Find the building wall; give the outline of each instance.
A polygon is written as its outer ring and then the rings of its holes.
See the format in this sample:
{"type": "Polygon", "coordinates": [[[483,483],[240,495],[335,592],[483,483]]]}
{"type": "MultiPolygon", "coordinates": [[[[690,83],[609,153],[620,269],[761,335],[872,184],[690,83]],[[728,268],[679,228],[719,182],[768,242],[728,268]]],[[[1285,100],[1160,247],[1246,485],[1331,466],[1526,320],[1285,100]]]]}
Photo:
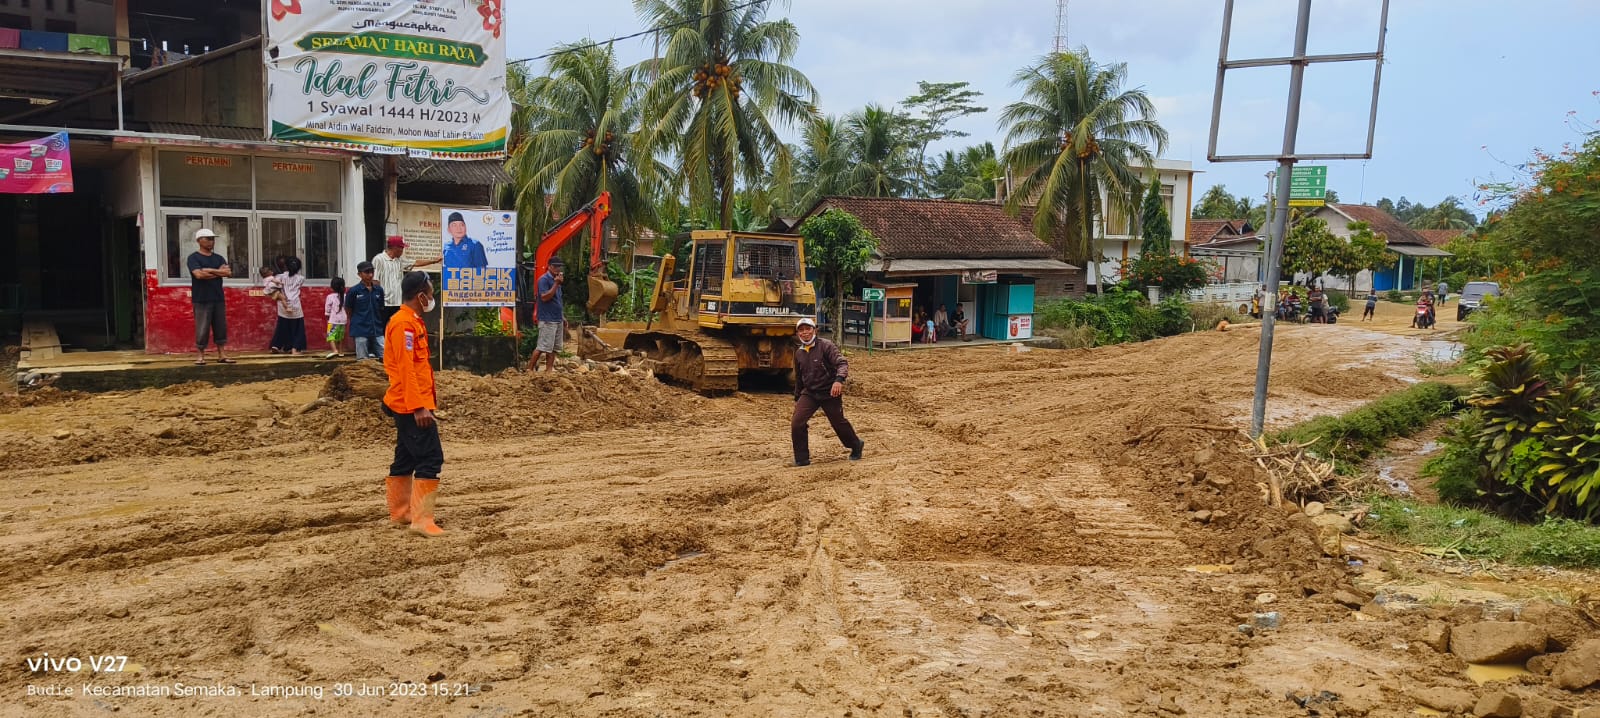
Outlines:
{"type": "MultiPolygon", "coordinates": [[[[1122,264],[1139,256],[1141,243],[1135,234],[1136,217],[1129,220],[1129,231],[1125,232],[1113,225],[1114,219],[1103,213],[1097,217],[1096,233],[1097,237],[1096,249],[1105,260],[1090,268],[1089,283],[1096,283],[1102,277],[1111,282],[1120,279],[1122,264]]],[[[1172,226],[1172,249],[1178,252],[1184,251],[1189,219],[1189,203],[1192,197],[1193,171],[1189,162],[1157,159],[1154,168],[1162,184],[1172,186],[1172,200],[1168,215],[1172,226]]],[[[1150,175],[1141,168],[1138,172],[1142,180],[1148,181],[1150,175]]],[[[1103,206],[1110,202],[1103,192],[1102,197],[1103,206]]]]}
{"type": "MultiPolygon", "coordinates": [[[[159,180],[155,148],[146,148],[140,151],[139,167],[140,197],[143,210],[142,234],[145,262],[145,348],[150,353],[190,353],[195,349],[190,279],[172,279],[165,275],[166,238],[159,201],[159,180]]],[[[235,278],[225,283],[230,349],[245,352],[266,351],[276,324],[276,308],[268,299],[250,294],[260,284],[253,267],[231,265],[235,278]]],[[[341,158],[340,204],[335,272],[349,283],[355,279],[354,265],[367,258],[363,212],[364,192],[359,166],[348,158],[341,158]]],[[[308,349],[322,349],[326,320],[323,303],[329,292],[327,280],[308,281],[302,293],[308,349]]],[[[299,155],[291,153],[273,153],[269,158],[286,160],[303,159],[328,160],[328,154],[299,155]]],[[[210,147],[186,148],[207,155],[220,151],[210,147]]],[[[237,210],[241,214],[252,214],[247,210],[237,210]]]]}

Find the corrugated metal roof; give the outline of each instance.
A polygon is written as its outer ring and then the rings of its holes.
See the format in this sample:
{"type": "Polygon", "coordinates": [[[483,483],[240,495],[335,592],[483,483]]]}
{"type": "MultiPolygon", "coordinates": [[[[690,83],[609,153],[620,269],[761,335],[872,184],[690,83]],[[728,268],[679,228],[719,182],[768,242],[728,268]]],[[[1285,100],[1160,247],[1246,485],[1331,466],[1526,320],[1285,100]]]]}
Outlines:
{"type": "Polygon", "coordinates": [[[1388,250],[1404,255],[1416,257],[1437,257],[1454,256],[1453,253],[1432,247],[1422,245],[1400,244],[1391,243],[1387,247],[1388,250]]]}
{"type": "MultiPolygon", "coordinates": [[[[510,183],[512,178],[505,172],[503,160],[454,161],[450,160],[428,160],[402,157],[397,159],[399,182],[403,184],[425,182],[460,185],[491,185],[510,183]]],[[[373,156],[363,156],[363,175],[370,180],[382,179],[384,158],[373,156]]]]}
{"type": "Polygon", "coordinates": [[[151,132],[165,134],[190,135],[208,138],[234,141],[263,142],[268,141],[263,127],[245,127],[165,122],[148,122],[151,132]]]}

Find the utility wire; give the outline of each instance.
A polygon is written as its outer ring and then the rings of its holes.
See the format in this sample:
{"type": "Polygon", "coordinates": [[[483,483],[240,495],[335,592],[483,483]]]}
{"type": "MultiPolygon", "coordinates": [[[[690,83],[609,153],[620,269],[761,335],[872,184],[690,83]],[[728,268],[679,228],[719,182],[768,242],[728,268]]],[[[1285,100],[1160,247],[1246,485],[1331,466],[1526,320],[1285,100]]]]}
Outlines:
{"type": "Polygon", "coordinates": [[[508,64],[520,64],[609,44],[619,41],[637,38],[646,35],[693,24],[705,19],[743,9],[767,2],[767,0],[750,0],[745,3],[702,15],[683,21],[652,28],[627,35],[565,48],[533,57],[509,61],[508,64]]]}

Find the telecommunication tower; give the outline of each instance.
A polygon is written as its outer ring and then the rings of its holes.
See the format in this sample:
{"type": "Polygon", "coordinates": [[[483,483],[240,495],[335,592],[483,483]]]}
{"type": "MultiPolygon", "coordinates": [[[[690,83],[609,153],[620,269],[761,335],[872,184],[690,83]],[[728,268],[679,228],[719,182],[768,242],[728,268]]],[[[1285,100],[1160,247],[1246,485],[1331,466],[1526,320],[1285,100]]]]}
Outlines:
{"type": "Polygon", "coordinates": [[[1054,41],[1054,52],[1062,52],[1066,50],[1067,46],[1067,32],[1068,0],[1057,0],[1057,7],[1056,30],[1054,41]]]}

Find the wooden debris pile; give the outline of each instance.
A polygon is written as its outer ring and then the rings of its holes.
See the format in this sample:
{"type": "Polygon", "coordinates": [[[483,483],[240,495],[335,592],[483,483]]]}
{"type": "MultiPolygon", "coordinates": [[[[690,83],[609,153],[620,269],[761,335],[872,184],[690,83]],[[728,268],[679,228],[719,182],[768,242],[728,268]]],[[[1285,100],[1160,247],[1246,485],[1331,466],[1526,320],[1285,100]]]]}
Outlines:
{"type": "Polygon", "coordinates": [[[1366,474],[1346,475],[1338,473],[1333,462],[1319,458],[1309,452],[1308,447],[1314,442],[1268,445],[1264,437],[1248,440],[1247,450],[1268,480],[1262,487],[1265,501],[1270,506],[1280,506],[1286,500],[1302,506],[1309,502],[1333,503],[1358,501],[1370,493],[1387,491],[1387,486],[1375,477],[1366,474]]]}

